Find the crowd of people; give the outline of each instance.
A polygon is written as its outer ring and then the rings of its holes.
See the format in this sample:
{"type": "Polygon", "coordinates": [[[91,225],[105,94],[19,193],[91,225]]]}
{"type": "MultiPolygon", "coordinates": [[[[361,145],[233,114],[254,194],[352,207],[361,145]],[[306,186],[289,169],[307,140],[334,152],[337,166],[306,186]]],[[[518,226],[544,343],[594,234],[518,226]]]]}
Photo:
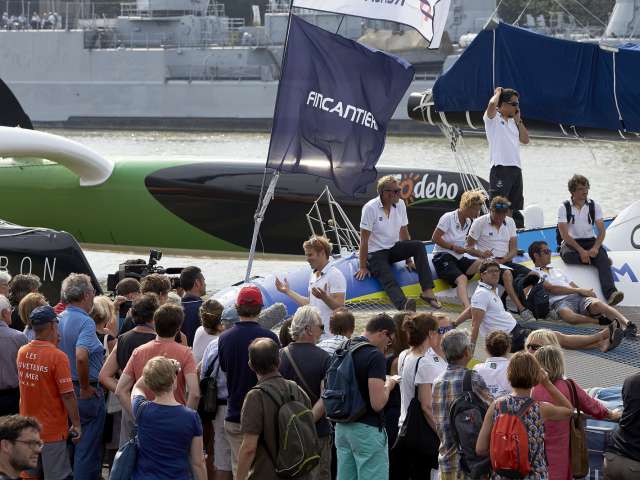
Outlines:
{"type": "Polygon", "coordinates": [[[40,13],[36,11],[33,12],[30,17],[23,13],[16,15],[9,15],[9,13],[5,11],[0,19],[0,29],[11,30],[22,30],[26,29],[41,30],[63,29],[63,20],[62,16],[56,12],[44,12],[40,13]]]}
{"type": "Polygon", "coordinates": [[[303,478],[329,480],[513,478],[568,480],[577,474],[570,439],[576,409],[595,418],[619,422],[604,457],[604,479],[636,479],[640,470],[640,373],[627,378],[622,389],[623,409],[610,410],[565,375],[563,349],[614,349],[626,338],[636,338],[637,326],[614,308],[624,297],[614,286],[604,242],[605,232],[600,206],[588,198],[589,181],[577,174],[568,183],[570,197],[557,211],[563,261],[596,267],[606,301],[599,300],[593,290],[576,285],[561,269],[551,265],[551,249],[541,240],[528,247],[533,270],[512,261],[519,254],[516,230],[522,183],[517,146],[529,138],[519,113],[517,91],[497,89],[486,110],[485,123],[492,152],[492,182],[495,186],[487,214],[479,215],[487,200],[481,191],[464,192],[459,208],[442,216],[433,234],[433,264],[438,277],[455,287],[464,309],[455,319],[441,312],[423,242],[410,237],[406,208],[395,176],[380,178],[376,196],[363,206],[357,281],[375,275],[398,312],[373,314],[358,328],[353,312],[345,306],[348,281],[332,261],[332,246],[326,237],[313,236],[301,245],[311,270],[306,293],[293,289],[286,278],[275,278],[275,288],[299,306],[289,319],[282,303],[266,307],[261,288],[249,285],[240,288],[232,306],[205,297],[207,284],[200,267],[184,267],[176,291],[167,276],[155,273],[139,279],[121,278],[112,298],[97,294],[90,276],[73,273],[63,280],[58,304],[50,306],[35,275],[0,275],[0,480],[22,478],[48,480],[98,480],[113,466],[120,478],[170,480],[303,478]],[[507,308],[507,299],[524,321],[548,316],[568,323],[602,325],[596,333],[572,335],[534,327],[515,318],[507,308]],[[408,297],[397,281],[393,264],[402,261],[418,275],[421,298],[433,312],[417,312],[417,299],[408,297]],[[487,357],[483,363],[472,361],[482,338],[487,357]],[[479,273],[478,288],[469,296],[468,279],[479,273]],[[135,448],[135,462],[125,463],[126,451],[135,448]],[[471,319],[471,332],[458,327],[471,319]]]}

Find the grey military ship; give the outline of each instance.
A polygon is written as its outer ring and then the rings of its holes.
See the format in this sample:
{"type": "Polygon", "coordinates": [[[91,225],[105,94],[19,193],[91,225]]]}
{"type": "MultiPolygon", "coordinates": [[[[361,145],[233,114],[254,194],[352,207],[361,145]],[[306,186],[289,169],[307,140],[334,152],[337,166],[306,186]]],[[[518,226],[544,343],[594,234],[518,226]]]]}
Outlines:
{"type": "MultiPolygon", "coordinates": [[[[255,21],[249,26],[245,20],[226,16],[223,5],[207,0],[138,0],[134,3],[122,3],[117,18],[92,18],[90,5],[84,6],[85,18],[70,18],[62,13],[49,29],[24,29],[0,31],[0,76],[13,91],[37,127],[192,129],[239,130],[267,131],[270,127],[276,95],[288,15],[288,1],[273,0],[260,14],[255,6],[255,21]]],[[[495,0],[452,0],[444,40],[439,50],[426,50],[426,44],[416,32],[387,23],[316,11],[295,9],[297,14],[315,25],[401,56],[414,64],[418,73],[409,91],[422,91],[431,87],[445,60],[465,35],[480,31],[496,6],[495,0]]],[[[408,119],[405,98],[394,115],[390,131],[406,131],[425,128],[408,119]]]]}

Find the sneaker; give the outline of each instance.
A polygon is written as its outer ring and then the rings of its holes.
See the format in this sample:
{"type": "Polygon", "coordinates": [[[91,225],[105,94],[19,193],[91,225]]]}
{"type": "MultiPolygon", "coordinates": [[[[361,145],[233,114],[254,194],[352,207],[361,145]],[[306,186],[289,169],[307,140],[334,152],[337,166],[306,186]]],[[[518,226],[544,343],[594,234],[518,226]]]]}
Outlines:
{"type": "Polygon", "coordinates": [[[406,311],[416,312],[417,306],[416,300],[412,298],[408,298],[405,303],[403,310],[406,311]]]}
{"type": "Polygon", "coordinates": [[[635,323],[629,322],[628,326],[623,330],[624,336],[627,338],[635,338],[637,334],[637,327],[635,323]]]}
{"type": "Polygon", "coordinates": [[[520,312],[520,316],[524,322],[528,322],[535,321],[536,319],[532,312],[528,309],[525,309],[520,312]]]}
{"type": "Polygon", "coordinates": [[[619,303],[624,299],[624,295],[623,292],[619,291],[614,291],[609,297],[607,301],[607,303],[611,306],[617,305],[619,303]]]}
{"type": "Polygon", "coordinates": [[[612,350],[619,346],[622,341],[624,337],[623,331],[617,327],[617,322],[613,322],[608,326],[609,334],[609,345],[605,352],[612,350]]]}

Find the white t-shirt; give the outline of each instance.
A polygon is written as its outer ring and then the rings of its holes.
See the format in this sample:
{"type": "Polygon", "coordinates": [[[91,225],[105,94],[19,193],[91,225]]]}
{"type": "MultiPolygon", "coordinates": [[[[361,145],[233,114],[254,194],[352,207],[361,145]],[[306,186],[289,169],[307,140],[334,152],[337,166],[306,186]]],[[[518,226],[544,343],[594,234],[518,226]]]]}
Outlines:
{"type": "Polygon", "coordinates": [[[398,201],[398,203],[391,207],[389,216],[386,215],[380,198],[376,197],[369,201],[363,206],[360,225],[360,228],[371,232],[368,245],[368,252],[372,253],[377,251],[390,249],[398,241],[401,227],[408,225],[408,219],[406,211],[406,206],[403,200],[398,201]]]}
{"type": "Polygon", "coordinates": [[[491,250],[494,257],[499,258],[506,256],[509,251],[509,243],[511,239],[517,236],[516,226],[513,218],[507,216],[498,230],[491,222],[490,214],[485,214],[475,219],[469,230],[469,237],[473,238],[476,242],[476,249],[482,251],[491,250]]]}
{"type": "Polygon", "coordinates": [[[474,366],[474,370],[482,377],[493,397],[497,398],[501,396],[510,394],[512,392],[512,388],[507,378],[507,368],[509,363],[509,359],[504,357],[489,357],[485,362],[474,366]]]}
{"type": "Polygon", "coordinates": [[[399,374],[402,378],[400,382],[401,402],[401,410],[399,420],[399,427],[401,427],[406,417],[409,405],[415,394],[415,386],[425,384],[433,384],[435,380],[440,374],[446,370],[447,364],[445,360],[439,356],[430,348],[422,357],[416,355],[409,350],[401,351],[398,361],[399,374]],[[416,364],[419,358],[421,359],[416,373],[416,364]]]}
{"type": "Polygon", "coordinates": [[[479,329],[481,335],[485,337],[494,331],[501,330],[510,333],[516,325],[516,321],[512,315],[505,310],[501,300],[493,289],[487,284],[480,281],[471,299],[471,307],[484,311],[485,314],[479,329]]]}
{"type": "MultiPolygon", "coordinates": [[[[570,236],[575,239],[591,238],[595,237],[594,229],[595,221],[603,219],[602,209],[598,203],[594,201],[594,208],[595,218],[592,224],[589,223],[589,207],[587,201],[579,210],[571,201],[571,211],[574,219],[568,223],[568,231],[570,236]]],[[[558,210],[558,214],[557,223],[563,223],[567,224],[567,217],[565,205],[563,201],[558,210]]]]}
{"type": "Polygon", "coordinates": [[[329,333],[329,325],[330,317],[333,311],[324,301],[314,296],[311,291],[314,287],[322,289],[327,288],[328,293],[332,294],[339,293],[346,293],[346,280],[342,272],[333,266],[333,262],[331,260],[320,273],[320,276],[317,276],[316,272],[311,272],[309,282],[308,288],[309,304],[318,310],[322,319],[326,333],[329,333]]]}
{"type": "Polygon", "coordinates": [[[516,166],[521,168],[519,131],[514,119],[506,119],[498,112],[491,120],[487,115],[486,111],[483,117],[490,153],[490,162],[492,166],[502,165],[505,166],[516,166]]]}
{"type": "MultiPolygon", "coordinates": [[[[556,286],[571,287],[571,281],[561,269],[549,265],[545,271],[540,267],[535,267],[534,271],[538,272],[541,278],[551,284],[556,286]]],[[[559,295],[549,295],[549,305],[552,305],[558,301],[568,296],[567,294],[561,294],[559,295]]]]}
{"type": "Polygon", "coordinates": [[[218,338],[214,335],[211,335],[206,332],[202,326],[197,328],[195,333],[194,338],[192,349],[196,364],[200,362],[206,349],[208,345],[213,339],[218,338]]]}
{"type": "MultiPolygon", "coordinates": [[[[461,224],[459,219],[458,210],[445,213],[441,217],[436,228],[444,232],[442,237],[445,242],[453,244],[460,247],[464,247],[467,234],[468,233],[472,223],[472,219],[467,218],[464,225],[461,224]]],[[[458,254],[451,250],[443,248],[436,243],[433,250],[433,254],[444,252],[451,254],[457,259],[461,258],[464,254],[458,254]]]]}

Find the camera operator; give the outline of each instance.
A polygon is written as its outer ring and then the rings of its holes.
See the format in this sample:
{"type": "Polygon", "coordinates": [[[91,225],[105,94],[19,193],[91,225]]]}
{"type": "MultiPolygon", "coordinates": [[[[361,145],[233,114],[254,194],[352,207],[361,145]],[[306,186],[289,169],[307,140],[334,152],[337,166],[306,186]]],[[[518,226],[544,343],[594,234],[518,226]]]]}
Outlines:
{"type": "Polygon", "coordinates": [[[524,207],[523,186],[520,153],[520,143],[529,144],[529,135],[520,115],[518,91],[507,88],[497,87],[493,96],[490,100],[483,118],[490,151],[491,168],[490,173],[490,198],[497,196],[507,197],[511,204],[513,211],[512,216],[518,228],[524,228],[524,219],[520,211],[524,207]]]}
{"type": "Polygon", "coordinates": [[[124,278],[117,283],[115,290],[114,306],[118,314],[118,332],[121,332],[126,318],[130,316],[129,311],[134,300],[140,296],[140,282],[134,278],[124,278]]]}

